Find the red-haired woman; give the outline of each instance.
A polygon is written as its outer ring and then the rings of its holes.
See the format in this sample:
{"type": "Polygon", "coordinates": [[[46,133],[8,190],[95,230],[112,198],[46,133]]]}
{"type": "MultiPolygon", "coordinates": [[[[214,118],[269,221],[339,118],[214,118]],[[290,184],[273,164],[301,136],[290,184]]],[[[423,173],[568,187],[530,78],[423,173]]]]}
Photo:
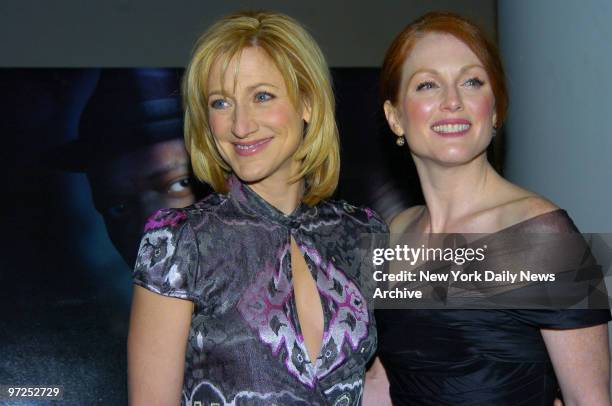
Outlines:
{"type": "MultiPolygon", "coordinates": [[[[399,146],[406,145],[416,165],[426,204],[408,209],[394,218],[390,225],[391,233],[490,233],[499,242],[514,233],[573,233],[577,231],[567,213],[545,199],[502,178],[487,161],[486,152],[494,132],[504,122],[508,101],[502,65],[496,49],[475,25],[457,15],[435,12],[426,15],[406,27],[396,38],[386,54],[382,72],[382,92],[386,117],[399,146]]],[[[427,405],[552,405],[559,385],[566,405],[609,405],[609,355],[607,325],[611,314],[606,310],[531,310],[395,310],[379,312],[379,355],[390,383],[390,396],[394,404],[427,405]]],[[[378,374],[385,375],[377,360],[378,374]]]]}

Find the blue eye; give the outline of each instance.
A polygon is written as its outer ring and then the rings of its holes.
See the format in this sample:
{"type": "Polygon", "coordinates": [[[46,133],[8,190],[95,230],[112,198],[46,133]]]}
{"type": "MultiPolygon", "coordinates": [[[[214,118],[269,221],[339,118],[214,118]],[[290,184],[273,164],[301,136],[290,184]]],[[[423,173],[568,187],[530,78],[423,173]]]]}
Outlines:
{"type": "Polygon", "coordinates": [[[229,107],[229,102],[225,99],[214,99],[210,104],[211,108],[216,109],[224,109],[228,107],[229,107]]]}
{"type": "Polygon", "coordinates": [[[475,77],[467,80],[464,84],[465,86],[470,87],[479,88],[484,85],[484,82],[479,79],[480,78],[475,77]]]}
{"type": "Polygon", "coordinates": [[[267,92],[257,92],[255,96],[255,100],[258,102],[263,102],[268,101],[274,98],[275,97],[271,94],[267,92]]]}
{"type": "Polygon", "coordinates": [[[416,88],[417,91],[426,90],[432,89],[437,87],[437,85],[432,81],[426,81],[428,82],[423,82],[418,84],[416,88]]]}

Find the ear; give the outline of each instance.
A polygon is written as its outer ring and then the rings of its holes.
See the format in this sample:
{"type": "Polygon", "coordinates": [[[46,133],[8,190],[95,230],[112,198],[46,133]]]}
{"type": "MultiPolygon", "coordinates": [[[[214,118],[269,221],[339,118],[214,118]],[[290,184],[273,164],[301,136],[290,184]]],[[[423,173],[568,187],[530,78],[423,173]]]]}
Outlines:
{"type": "Polygon", "coordinates": [[[312,110],[311,105],[309,100],[304,99],[302,102],[302,117],[303,119],[307,124],[310,123],[311,116],[312,110]]]}
{"type": "Polygon", "coordinates": [[[386,100],[383,106],[386,118],[389,125],[392,131],[398,136],[404,136],[404,131],[401,125],[399,118],[399,114],[397,110],[389,100],[386,100]]]}

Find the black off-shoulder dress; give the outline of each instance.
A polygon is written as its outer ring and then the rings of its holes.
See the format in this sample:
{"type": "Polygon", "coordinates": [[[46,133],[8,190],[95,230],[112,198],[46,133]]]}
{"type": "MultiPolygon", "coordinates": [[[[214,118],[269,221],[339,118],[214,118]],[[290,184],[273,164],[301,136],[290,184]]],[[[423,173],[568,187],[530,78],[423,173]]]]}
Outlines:
{"type": "MultiPolygon", "coordinates": [[[[379,355],[388,375],[393,404],[414,406],[475,405],[516,406],[520,405],[551,406],[557,394],[558,386],[540,329],[571,329],[606,323],[611,319],[609,310],[466,310],[417,309],[413,310],[376,310],[379,339],[379,355]]],[[[561,232],[578,232],[565,210],[557,210],[527,220],[491,235],[496,239],[503,239],[514,233],[561,232]]],[[[548,255],[555,254],[541,252],[536,255],[548,255]]]]}

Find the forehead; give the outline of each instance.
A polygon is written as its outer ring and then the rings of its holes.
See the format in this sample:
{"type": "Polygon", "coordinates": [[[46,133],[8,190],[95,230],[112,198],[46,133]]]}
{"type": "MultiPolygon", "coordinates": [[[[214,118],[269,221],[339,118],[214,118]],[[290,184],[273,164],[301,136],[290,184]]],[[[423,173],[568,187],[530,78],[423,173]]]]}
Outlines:
{"type": "Polygon", "coordinates": [[[121,190],[130,191],[135,191],[134,186],[173,171],[189,169],[189,159],[182,140],[176,139],[157,143],[114,157],[112,161],[99,162],[88,170],[88,176],[93,189],[112,191],[121,190]]]}
{"type": "Polygon", "coordinates": [[[243,49],[234,55],[227,62],[227,55],[220,55],[211,66],[207,82],[209,91],[220,91],[218,90],[230,91],[236,86],[249,86],[261,82],[270,83],[278,85],[284,85],[284,80],[281,73],[267,53],[259,47],[251,46],[243,49]]]}
{"type": "Polygon", "coordinates": [[[442,70],[454,68],[460,68],[470,65],[482,65],[480,60],[464,42],[449,34],[437,33],[427,33],[416,41],[404,64],[404,74],[414,72],[420,69],[442,70]]]}

